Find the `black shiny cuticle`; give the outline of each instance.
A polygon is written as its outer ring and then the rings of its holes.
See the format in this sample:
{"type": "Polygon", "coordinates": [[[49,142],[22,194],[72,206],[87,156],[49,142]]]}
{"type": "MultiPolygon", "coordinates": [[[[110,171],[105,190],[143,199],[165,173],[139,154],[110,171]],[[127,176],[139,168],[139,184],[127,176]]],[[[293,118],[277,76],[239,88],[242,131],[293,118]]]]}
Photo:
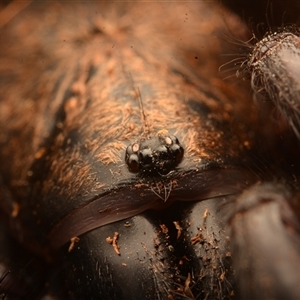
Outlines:
{"type": "Polygon", "coordinates": [[[168,173],[174,169],[182,161],[184,153],[184,149],[179,142],[178,138],[172,135],[170,136],[165,136],[159,135],[152,138],[144,139],[137,143],[132,144],[127,147],[126,151],[125,160],[128,167],[131,172],[138,173],[138,172],[149,176],[163,175],[168,173]],[[133,151],[133,148],[137,149],[137,151],[133,151]]]}

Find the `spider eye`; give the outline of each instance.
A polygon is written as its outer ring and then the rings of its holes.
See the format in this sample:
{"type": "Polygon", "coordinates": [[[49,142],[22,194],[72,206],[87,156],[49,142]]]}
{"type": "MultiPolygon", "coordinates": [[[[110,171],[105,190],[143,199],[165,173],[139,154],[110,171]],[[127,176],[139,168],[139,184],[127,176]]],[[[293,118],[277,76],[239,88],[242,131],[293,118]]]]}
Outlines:
{"type": "Polygon", "coordinates": [[[139,143],[135,143],[127,147],[126,152],[126,162],[130,171],[135,172],[139,172],[145,176],[159,176],[163,174],[167,174],[175,168],[180,163],[182,159],[184,154],[184,150],[175,136],[159,135],[152,138],[142,139],[139,143]]]}
{"type": "Polygon", "coordinates": [[[175,160],[177,164],[178,163],[182,160],[184,152],[183,148],[178,144],[174,144],[170,147],[170,151],[173,155],[174,159],[175,160]]]}
{"type": "Polygon", "coordinates": [[[158,147],[156,151],[157,153],[157,157],[158,155],[159,159],[165,160],[169,158],[169,153],[168,148],[164,145],[162,145],[158,147]]]}
{"type": "Polygon", "coordinates": [[[173,135],[172,134],[169,138],[171,139],[173,144],[179,144],[179,141],[177,137],[173,135]]]}
{"type": "Polygon", "coordinates": [[[128,156],[135,153],[136,154],[138,153],[139,149],[139,144],[135,143],[133,144],[128,146],[126,150],[126,156],[128,156]]]}
{"type": "Polygon", "coordinates": [[[136,154],[132,154],[127,158],[127,162],[126,160],[128,166],[130,170],[130,171],[134,172],[138,172],[140,170],[139,159],[137,155],[136,154]]]}
{"type": "Polygon", "coordinates": [[[132,144],[134,145],[129,145],[126,150],[126,156],[125,160],[127,165],[128,165],[129,170],[133,172],[139,172],[140,168],[140,164],[138,154],[137,155],[138,147],[136,146],[140,146],[137,144],[132,144]]]}
{"type": "Polygon", "coordinates": [[[140,160],[142,165],[150,165],[152,163],[152,159],[153,155],[152,154],[152,150],[149,148],[145,148],[141,150],[140,150],[139,154],[140,160]]]}

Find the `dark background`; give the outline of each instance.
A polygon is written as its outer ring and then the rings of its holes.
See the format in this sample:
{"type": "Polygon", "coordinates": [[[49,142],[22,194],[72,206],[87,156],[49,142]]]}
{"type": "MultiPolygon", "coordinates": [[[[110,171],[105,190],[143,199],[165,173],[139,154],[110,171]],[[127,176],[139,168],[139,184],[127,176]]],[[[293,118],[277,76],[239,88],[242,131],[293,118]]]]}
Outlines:
{"type": "Polygon", "coordinates": [[[272,29],[274,27],[279,27],[285,25],[295,24],[300,25],[300,0],[280,0],[275,1],[269,0],[222,0],[221,2],[233,11],[237,13],[242,19],[254,32],[261,30],[263,29],[258,28],[261,26],[267,29],[270,25],[272,29]],[[264,7],[266,9],[261,9],[264,7]]]}

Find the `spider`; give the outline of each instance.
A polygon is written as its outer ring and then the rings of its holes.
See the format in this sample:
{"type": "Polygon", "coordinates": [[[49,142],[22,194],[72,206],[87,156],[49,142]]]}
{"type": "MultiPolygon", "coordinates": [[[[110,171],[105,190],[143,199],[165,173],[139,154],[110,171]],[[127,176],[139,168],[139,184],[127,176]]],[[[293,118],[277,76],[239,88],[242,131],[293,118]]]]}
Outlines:
{"type": "MultiPolygon", "coordinates": [[[[299,212],[299,86],[298,82],[299,32],[295,26],[281,27],[278,31],[269,28],[263,39],[249,32],[245,19],[232,11],[239,9],[237,3],[191,2],[56,2],[12,2],[1,6],[0,17],[0,215],[0,299],[282,299],[296,299],[300,297],[299,212]]],[[[261,13],[266,8],[260,3],[257,8],[261,13]]],[[[249,7],[245,14],[253,14],[249,7]]]]}

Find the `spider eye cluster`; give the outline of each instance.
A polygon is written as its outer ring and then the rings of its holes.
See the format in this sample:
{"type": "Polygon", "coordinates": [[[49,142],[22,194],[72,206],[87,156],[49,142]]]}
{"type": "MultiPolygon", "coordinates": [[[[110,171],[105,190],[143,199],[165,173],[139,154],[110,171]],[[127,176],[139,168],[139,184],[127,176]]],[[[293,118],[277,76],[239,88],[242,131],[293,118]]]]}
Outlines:
{"type": "Polygon", "coordinates": [[[152,138],[144,139],[138,142],[132,144],[127,147],[126,151],[125,160],[128,167],[131,172],[138,172],[146,174],[167,174],[173,169],[180,163],[182,159],[184,154],[184,150],[182,146],[181,146],[177,137],[172,135],[159,135],[152,138]]]}

